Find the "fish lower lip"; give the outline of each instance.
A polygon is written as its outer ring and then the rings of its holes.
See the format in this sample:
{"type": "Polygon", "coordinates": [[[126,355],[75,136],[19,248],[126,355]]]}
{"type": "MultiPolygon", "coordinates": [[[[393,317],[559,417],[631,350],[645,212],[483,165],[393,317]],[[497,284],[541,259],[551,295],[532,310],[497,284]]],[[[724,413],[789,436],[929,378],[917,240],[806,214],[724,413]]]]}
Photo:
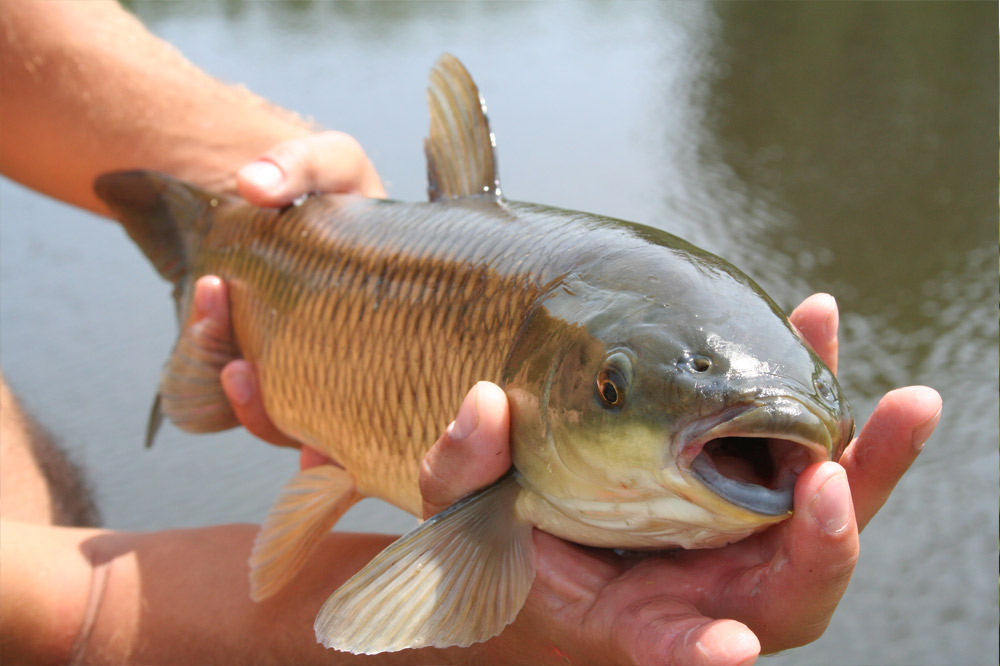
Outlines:
{"type": "Polygon", "coordinates": [[[707,453],[702,450],[691,463],[691,471],[696,477],[717,494],[733,504],[755,512],[767,515],[781,515],[791,511],[793,504],[793,486],[776,489],[768,488],[758,484],[742,481],[728,477],[719,472],[715,464],[707,453]]]}
{"type": "Polygon", "coordinates": [[[717,415],[695,421],[681,433],[681,441],[685,442],[681,456],[681,466],[708,490],[727,502],[762,515],[775,516],[786,514],[792,509],[794,485],[799,474],[810,464],[829,459],[832,446],[830,432],[822,418],[796,399],[781,397],[747,405],[734,406],[717,415]]]}

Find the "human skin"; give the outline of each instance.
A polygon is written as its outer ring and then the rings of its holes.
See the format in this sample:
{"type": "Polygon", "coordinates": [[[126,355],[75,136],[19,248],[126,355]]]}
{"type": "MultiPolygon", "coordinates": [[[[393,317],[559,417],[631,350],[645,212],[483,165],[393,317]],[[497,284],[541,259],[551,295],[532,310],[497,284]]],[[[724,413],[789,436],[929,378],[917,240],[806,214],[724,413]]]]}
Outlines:
{"type": "Polygon", "coordinates": [[[273,194],[291,184],[297,191],[360,192],[369,196],[384,196],[378,176],[356,140],[343,133],[329,132],[316,144],[317,129],[291,112],[276,107],[242,87],[223,84],[191,64],[175,48],[150,34],[136,18],[112,1],[48,2],[33,0],[4,0],[0,18],[0,79],[4,82],[0,103],[0,170],[5,176],[62,201],[105,215],[108,210],[92,191],[94,179],[103,172],[135,168],[160,170],[214,192],[237,192],[237,170],[248,165],[240,180],[240,192],[262,206],[286,203],[273,194]],[[282,165],[292,161],[309,167],[295,172],[296,182],[289,182],[282,165]]]}

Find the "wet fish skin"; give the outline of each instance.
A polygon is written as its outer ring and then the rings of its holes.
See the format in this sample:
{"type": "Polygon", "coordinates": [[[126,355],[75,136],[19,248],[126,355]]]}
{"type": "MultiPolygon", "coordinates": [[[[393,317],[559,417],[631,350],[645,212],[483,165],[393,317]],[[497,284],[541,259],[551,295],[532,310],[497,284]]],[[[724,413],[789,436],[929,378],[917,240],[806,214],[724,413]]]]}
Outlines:
{"type": "Polygon", "coordinates": [[[150,431],[160,411],[186,430],[211,432],[235,423],[218,381],[220,367],[239,354],[255,362],[267,411],[279,428],[339,461],[292,477],[267,517],[251,558],[253,596],[266,599],[292,577],[324,534],[359,497],[375,495],[419,515],[417,476],[420,459],[457,410],[467,389],[480,379],[501,383],[510,402],[513,473],[402,537],[330,597],[316,619],[317,638],[327,646],[362,654],[422,646],[467,645],[497,635],[521,607],[534,575],[531,526],[584,544],[629,548],[710,547],[736,540],[787,517],[794,474],[812,461],[838,458],[853,431],[853,419],[833,375],[801,340],[775,304],[747,277],[727,263],[663,231],[600,216],[502,199],[482,98],[459,62],[445,55],[431,72],[431,134],[427,144],[430,203],[406,203],[337,195],[314,196],[282,210],[256,208],[238,200],[204,193],[160,174],[137,172],[103,175],[94,187],[164,277],[175,283],[182,334],[165,368],[150,431]],[[216,274],[228,282],[236,347],[205,348],[189,318],[195,277],[216,274]],[[495,599],[496,604],[464,604],[469,598],[495,599]],[[777,469],[771,482],[761,478],[769,464],[777,469]],[[740,447],[754,449],[754,455],[732,456],[740,447]]]}
{"type": "Polygon", "coordinates": [[[727,263],[664,232],[613,221],[620,235],[615,242],[594,243],[601,248],[541,300],[543,306],[525,327],[524,357],[513,354],[503,380],[511,399],[514,463],[523,484],[538,491],[523,496],[518,508],[542,529],[579,542],[610,547],[653,548],[669,543],[690,547],[718,546],[739,539],[782,517],[776,514],[768,518],[722,498],[690,480],[690,459],[683,460],[691,437],[681,436],[707,420],[742,416],[740,434],[784,438],[813,443],[808,461],[838,458],[853,429],[853,420],[831,372],[802,341],[776,305],[746,276],[727,263]],[[620,408],[609,409],[594,398],[593,379],[614,355],[630,358],[629,394],[620,408]],[[594,532],[577,526],[572,534],[558,524],[577,505],[587,524],[599,526],[594,532]],[[693,357],[708,360],[710,367],[700,373],[688,365],[693,357]],[[822,397],[817,385],[831,387],[832,400],[822,397]],[[648,513],[670,517],[669,521],[646,519],[648,513]]]}

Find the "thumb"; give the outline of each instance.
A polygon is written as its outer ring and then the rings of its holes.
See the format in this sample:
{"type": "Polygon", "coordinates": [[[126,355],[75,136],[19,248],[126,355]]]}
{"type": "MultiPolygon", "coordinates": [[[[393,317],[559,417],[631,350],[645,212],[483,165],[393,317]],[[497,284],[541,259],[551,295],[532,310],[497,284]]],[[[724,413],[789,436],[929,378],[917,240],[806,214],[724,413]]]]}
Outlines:
{"type": "Polygon", "coordinates": [[[494,482],[508,470],[511,464],[509,444],[509,414],[506,396],[501,388],[489,382],[478,382],[466,396],[456,418],[428,452],[421,465],[419,481],[423,499],[424,517],[434,515],[453,504],[462,497],[494,482]]]}
{"type": "Polygon", "coordinates": [[[255,205],[276,207],[288,205],[301,196],[314,192],[339,193],[357,193],[372,197],[383,197],[385,193],[376,171],[361,146],[354,138],[342,132],[330,131],[288,140],[278,144],[241,169],[236,175],[239,194],[255,205]]]}
{"type": "Polygon", "coordinates": [[[749,666],[759,657],[761,645],[755,635],[744,623],[729,619],[712,619],[704,616],[696,609],[676,597],[662,596],[638,601],[621,610],[614,619],[611,663],[664,664],[682,664],[696,666],[749,666]]]}
{"type": "Polygon", "coordinates": [[[858,529],[846,473],[838,463],[825,462],[810,467],[801,474],[795,488],[795,511],[784,526],[784,543],[765,569],[755,572],[744,581],[754,587],[746,593],[757,598],[755,617],[742,619],[757,628],[764,652],[768,653],[801,645],[817,639],[824,631],[850,580],[859,552],[858,529]]]}

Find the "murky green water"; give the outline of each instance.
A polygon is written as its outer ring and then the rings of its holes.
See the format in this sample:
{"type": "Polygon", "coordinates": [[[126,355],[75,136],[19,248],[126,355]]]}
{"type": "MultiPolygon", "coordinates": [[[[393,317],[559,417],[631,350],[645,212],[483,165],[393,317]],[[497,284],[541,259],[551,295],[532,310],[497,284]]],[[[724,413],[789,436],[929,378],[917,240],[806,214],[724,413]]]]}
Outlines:
{"type": "MultiPolygon", "coordinates": [[[[362,140],[396,199],[423,199],[426,70],[442,50],[465,60],[490,104],[505,191],[511,198],[589,210],[661,226],[734,261],[788,308],[815,290],[836,294],[842,310],[842,381],[862,421],[889,387],[920,382],[936,387],[946,399],[940,428],[883,511],[863,535],[861,564],[828,633],[813,645],[772,658],[768,663],[997,663],[998,424],[997,15],[996,4],[814,3],[590,3],[133,3],[141,19],[203,68],[362,140]]],[[[295,464],[294,456],[256,444],[239,432],[196,439],[169,428],[150,453],[140,447],[148,401],[173,336],[168,291],[115,226],[35,196],[4,180],[0,202],[0,353],[5,374],[30,406],[91,470],[109,526],[134,529],[259,520],[295,464]]],[[[344,521],[348,529],[404,530],[413,520],[368,500],[344,521]]]]}

